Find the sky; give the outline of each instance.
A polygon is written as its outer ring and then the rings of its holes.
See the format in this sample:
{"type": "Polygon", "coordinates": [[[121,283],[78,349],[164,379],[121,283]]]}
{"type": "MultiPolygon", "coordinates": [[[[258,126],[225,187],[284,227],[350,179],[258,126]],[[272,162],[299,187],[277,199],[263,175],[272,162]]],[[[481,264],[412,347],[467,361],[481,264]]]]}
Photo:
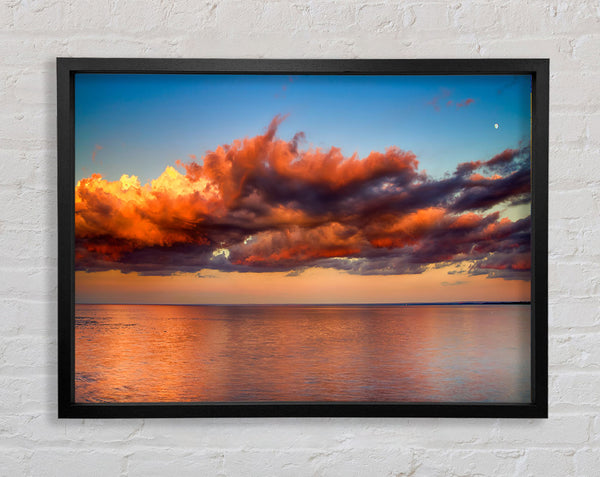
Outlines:
{"type": "Polygon", "coordinates": [[[528,301],[530,297],[530,77],[526,75],[410,76],[163,75],[77,74],[75,83],[76,215],[76,301],[80,303],[393,303],[451,301],[528,301]]]}

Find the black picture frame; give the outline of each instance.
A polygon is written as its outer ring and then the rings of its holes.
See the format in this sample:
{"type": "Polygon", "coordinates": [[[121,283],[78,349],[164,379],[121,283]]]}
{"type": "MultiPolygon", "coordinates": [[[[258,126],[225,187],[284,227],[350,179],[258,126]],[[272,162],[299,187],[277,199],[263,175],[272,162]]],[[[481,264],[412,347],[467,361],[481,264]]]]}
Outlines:
{"type": "Polygon", "coordinates": [[[548,322],[547,318],[548,162],[549,84],[549,59],[421,59],[399,60],[265,60],[243,59],[139,59],[117,58],[57,58],[58,210],[58,418],[268,417],[425,417],[546,418],[548,414],[548,322]],[[84,72],[88,73],[235,74],[309,74],[446,75],[481,74],[532,74],[532,121],[531,158],[532,204],[531,374],[532,402],[521,404],[467,403],[446,403],[316,402],[270,402],[248,403],[231,402],[203,403],[146,403],[138,404],[102,403],[86,404],[74,402],[74,308],[75,232],[74,228],[75,126],[74,74],[84,72]]]}

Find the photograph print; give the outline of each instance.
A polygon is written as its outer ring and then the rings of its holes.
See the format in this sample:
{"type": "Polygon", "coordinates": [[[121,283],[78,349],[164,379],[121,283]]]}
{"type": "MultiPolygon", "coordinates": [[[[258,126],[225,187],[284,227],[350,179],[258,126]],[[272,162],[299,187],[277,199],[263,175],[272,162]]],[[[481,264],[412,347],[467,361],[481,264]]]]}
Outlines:
{"type": "Polygon", "coordinates": [[[76,73],[74,77],[75,131],[75,257],[74,403],[362,402],[375,403],[528,403],[532,402],[531,349],[531,195],[532,75],[450,75],[172,74],[76,73]]]}

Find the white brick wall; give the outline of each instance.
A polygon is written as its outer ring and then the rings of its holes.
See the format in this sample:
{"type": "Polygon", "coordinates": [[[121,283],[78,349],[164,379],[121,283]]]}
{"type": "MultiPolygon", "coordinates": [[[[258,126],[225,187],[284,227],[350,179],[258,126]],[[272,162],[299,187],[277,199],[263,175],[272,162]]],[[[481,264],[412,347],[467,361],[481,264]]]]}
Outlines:
{"type": "Polygon", "coordinates": [[[2,0],[0,7],[0,391],[0,475],[7,476],[292,475],[410,475],[414,476],[529,475],[535,476],[600,475],[600,225],[600,4],[597,0],[415,1],[357,0],[226,0],[143,1],[139,0],[2,0]],[[56,191],[55,84],[54,61],[56,56],[226,57],[305,58],[551,57],[550,192],[550,418],[546,421],[502,420],[370,419],[78,420],[56,420],[56,191]]]}

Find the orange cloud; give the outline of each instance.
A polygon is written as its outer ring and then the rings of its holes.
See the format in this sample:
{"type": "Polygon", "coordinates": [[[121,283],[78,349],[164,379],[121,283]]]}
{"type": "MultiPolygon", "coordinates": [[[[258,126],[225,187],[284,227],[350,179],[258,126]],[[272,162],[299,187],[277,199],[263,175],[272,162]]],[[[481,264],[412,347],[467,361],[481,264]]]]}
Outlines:
{"type": "Polygon", "coordinates": [[[460,109],[466,107],[475,102],[474,99],[470,98],[467,98],[467,99],[461,102],[457,102],[456,105],[457,109],[460,109]]]}
{"type": "Polygon", "coordinates": [[[93,152],[92,153],[92,162],[95,162],[96,155],[98,151],[102,149],[102,146],[96,144],[93,152]]]}
{"type": "Polygon", "coordinates": [[[263,135],[233,141],[208,153],[198,162],[192,154],[190,163],[176,162],[180,170],[170,166],[157,178],[143,185],[135,175],[124,175],[117,181],[108,181],[97,174],[77,182],[75,194],[76,266],[80,270],[105,270],[116,269],[157,275],[206,269],[229,271],[298,271],[313,266],[338,269],[360,274],[387,274],[420,273],[429,265],[467,260],[483,266],[472,268],[474,275],[486,269],[513,271],[506,278],[527,276],[523,255],[529,253],[529,218],[515,222],[482,212],[498,203],[528,200],[529,188],[528,149],[506,150],[487,161],[461,163],[452,177],[435,181],[417,169],[419,164],[414,153],[393,146],[382,152],[372,152],[365,158],[345,157],[338,148],[299,150],[302,132],[287,141],[276,138],[276,131],[283,118],[277,115],[263,135]],[[478,173],[479,168],[489,172],[489,178],[478,173]],[[506,268],[492,267],[497,262],[506,268]]]}

